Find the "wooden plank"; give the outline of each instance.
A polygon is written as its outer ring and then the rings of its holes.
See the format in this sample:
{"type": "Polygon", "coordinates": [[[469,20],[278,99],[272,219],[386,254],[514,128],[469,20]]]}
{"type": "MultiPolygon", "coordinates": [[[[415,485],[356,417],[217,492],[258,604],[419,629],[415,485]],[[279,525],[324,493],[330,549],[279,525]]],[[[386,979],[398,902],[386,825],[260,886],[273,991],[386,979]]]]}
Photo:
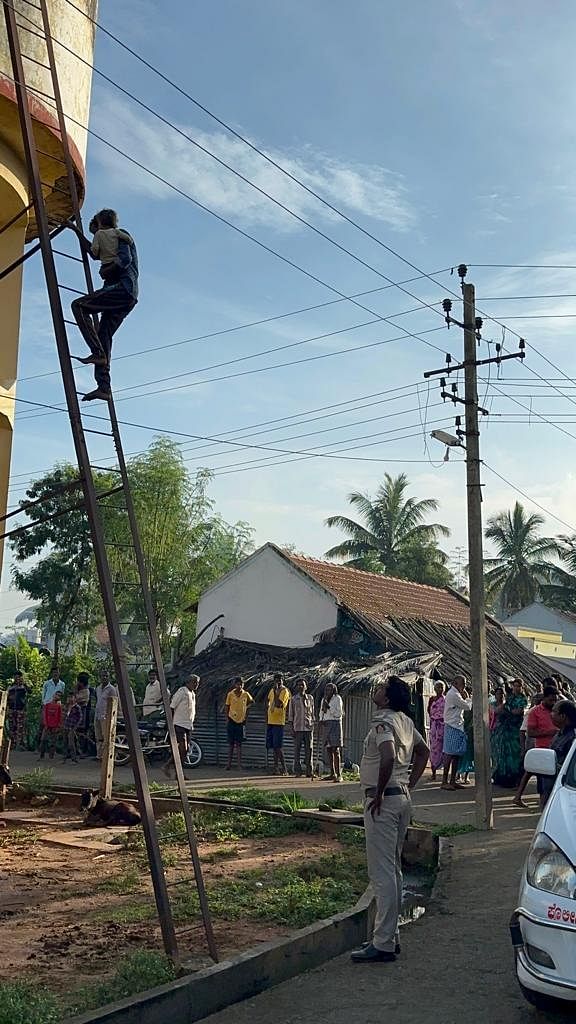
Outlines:
{"type": "Polygon", "coordinates": [[[113,785],[114,763],[116,728],[118,708],[118,701],[117,697],[112,697],[108,702],[107,713],[104,725],[104,741],[102,757],[100,784],[99,795],[104,799],[111,799],[113,785]]]}
{"type": "Polygon", "coordinates": [[[50,845],[87,850],[91,852],[111,854],[123,852],[124,848],[121,844],[112,842],[117,836],[128,833],[128,827],[122,827],[118,826],[110,829],[105,828],[83,829],[66,832],[62,831],[44,832],[38,837],[38,841],[50,845]]]}

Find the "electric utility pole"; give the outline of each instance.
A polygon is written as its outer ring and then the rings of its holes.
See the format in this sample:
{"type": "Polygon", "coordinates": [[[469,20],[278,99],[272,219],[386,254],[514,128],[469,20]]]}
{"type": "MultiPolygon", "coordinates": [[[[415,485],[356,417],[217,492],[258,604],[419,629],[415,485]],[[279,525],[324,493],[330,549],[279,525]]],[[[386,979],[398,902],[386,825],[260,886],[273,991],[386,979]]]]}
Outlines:
{"type": "Polygon", "coordinates": [[[524,341],[520,339],[519,352],[503,355],[501,345],[496,345],[497,357],[480,360],[476,359],[476,347],[481,338],[482,319],[476,317],[474,286],[465,282],[467,267],[462,264],[458,268],[463,293],[463,322],[455,321],[450,314],[452,303],[448,298],[443,303],[447,326],[454,324],[462,328],[464,336],[464,361],[456,366],[452,364],[451,354],[446,354],[446,368],[427,372],[424,377],[464,370],[465,398],[458,397],[458,384],[451,384],[450,392],[446,390],[446,378],[441,379],[442,397],[465,406],[465,428],[462,432],[460,416],[456,421],[458,439],[465,439],[467,500],[470,627],[470,653],[474,741],[475,783],[475,816],[477,829],[488,830],[493,827],[488,677],[487,672],[483,548],[481,465],[480,448],[479,414],[488,415],[487,410],[481,408],[478,401],[477,366],[500,362],[512,358],[524,358],[524,341]]]}

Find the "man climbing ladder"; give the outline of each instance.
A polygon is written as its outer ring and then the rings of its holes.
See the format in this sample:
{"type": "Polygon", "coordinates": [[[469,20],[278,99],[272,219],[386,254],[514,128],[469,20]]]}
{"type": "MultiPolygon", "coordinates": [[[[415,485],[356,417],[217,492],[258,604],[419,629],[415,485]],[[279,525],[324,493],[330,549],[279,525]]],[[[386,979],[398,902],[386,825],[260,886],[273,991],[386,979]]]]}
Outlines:
{"type": "Polygon", "coordinates": [[[136,246],[128,232],[118,228],[118,218],[115,210],[103,209],[96,214],[88,226],[94,237],[90,242],[73,223],[69,221],[69,226],[77,234],[83,251],[101,262],[99,274],[104,281],[103,288],[74,300],[70,306],[81,333],[91,352],[88,357],[74,357],[84,364],[93,364],[97,388],[83,396],[83,401],[108,400],[111,394],[110,363],[113,336],[138,301],[138,260],[136,246]],[[93,317],[96,313],[100,315],[98,328],[94,328],[93,317]]]}

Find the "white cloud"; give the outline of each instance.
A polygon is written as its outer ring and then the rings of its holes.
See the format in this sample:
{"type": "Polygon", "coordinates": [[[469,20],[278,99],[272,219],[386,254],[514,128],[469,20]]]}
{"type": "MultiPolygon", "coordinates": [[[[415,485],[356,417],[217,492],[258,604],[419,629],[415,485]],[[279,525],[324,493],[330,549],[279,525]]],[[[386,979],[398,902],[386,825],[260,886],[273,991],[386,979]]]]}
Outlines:
{"type": "MultiPolygon", "coordinates": [[[[284,232],[298,230],[298,222],[172,129],[151,116],[137,110],[127,102],[106,92],[94,104],[93,127],[96,132],[165,179],[218,213],[246,225],[265,225],[284,232]]],[[[346,161],[305,146],[299,156],[289,152],[270,151],[270,156],[330,202],[343,207],[348,214],[371,217],[400,232],[408,230],[416,224],[416,214],[401,176],[379,166],[346,161]]],[[[221,132],[207,132],[180,123],[177,127],[300,216],[307,218],[330,220],[336,216],[329,209],[238,140],[221,132]]],[[[96,157],[115,184],[159,200],[175,198],[174,191],[142,170],[128,164],[115,152],[96,143],[96,157]]]]}

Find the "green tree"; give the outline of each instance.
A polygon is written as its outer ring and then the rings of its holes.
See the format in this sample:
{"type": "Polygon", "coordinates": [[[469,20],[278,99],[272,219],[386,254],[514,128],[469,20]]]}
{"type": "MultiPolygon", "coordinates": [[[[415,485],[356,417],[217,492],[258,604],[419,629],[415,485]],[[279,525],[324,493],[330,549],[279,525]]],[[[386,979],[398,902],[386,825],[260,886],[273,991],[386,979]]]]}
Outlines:
{"type": "MultiPolygon", "coordinates": [[[[251,528],[242,522],[230,527],[215,513],[214,504],[206,492],[212,475],[206,469],[193,476],[186,469],[179,446],[167,438],[156,439],[147,451],[129,461],[128,472],[161,645],[166,654],[178,637],[186,610],[212,581],[235,566],[251,549],[251,528]]],[[[35,524],[12,540],[17,564],[12,573],[15,585],[39,603],[38,620],[55,638],[55,658],[61,660],[63,651],[82,649],[83,655],[89,655],[94,628],[104,620],[88,522],[84,510],[67,511],[81,498],[80,490],[63,490],[63,486],[78,481],[77,469],[64,464],[31,485],[24,504],[42,496],[43,504],[23,513],[35,524]]],[[[149,648],[141,590],[128,521],[120,496],[107,499],[100,506],[116,601],[122,621],[128,624],[127,642],[133,651],[149,658],[149,648]]],[[[101,473],[94,479],[99,494],[118,484],[118,475],[101,473]]]]}
{"type": "Polygon", "coordinates": [[[409,481],[404,473],[396,477],[386,474],[384,482],[378,489],[375,498],[355,491],[348,496],[349,503],[360,513],[361,522],[342,515],[330,516],[325,523],[330,527],[336,527],[348,535],[348,539],[325,552],[327,557],[346,560],[346,565],[439,586],[445,586],[452,582],[452,576],[447,566],[448,559],[438,546],[438,537],[449,537],[449,531],[444,525],[425,523],[427,516],[438,509],[438,502],[431,498],[419,500],[408,495],[409,481]]]}
{"type": "Polygon", "coordinates": [[[12,680],[15,672],[19,671],[23,672],[26,681],[32,692],[39,692],[41,685],[50,675],[51,660],[46,654],[42,654],[37,648],[31,646],[24,637],[18,637],[17,642],[14,646],[5,647],[0,652],[0,679],[5,681],[12,680]]]}
{"type": "Polygon", "coordinates": [[[542,600],[551,607],[572,612],[576,612],[576,535],[562,535],[557,538],[560,552],[561,564],[555,567],[548,584],[542,584],[541,591],[542,600]]]}
{"type": "MultiPolygon", "coordinates": [[[[89,634],[101,617],[101,607],[96,586],[91,538],[85,510],[72,508],[82,499],[81,489],[69,486],[79,479],[76,467],[64,463],[32,483],[23,502],[24,516],[34,524],[12,538],[12,547],[17,563],[25,563],[34,558],[34,564],[14,567],[12,573],[13,584],[38,603],[38,621],[54,639],[54,657],[57,662],[63,648],[80,634],[89,634]],[[26,509],[26,504],[39,498],[43,501],[36,507],[26,509]]],[[[96,477],[96,487],[99,493],[114,485],[113,476],[101,474],[96,477]]]]}
{"type": "Polygon", "coordinates": [[[488,519],[485,536],[496,547],[496,556],[485,559],[485,581],[488,598],[493,601],[504,615],[510,615],[542,597],[547,586],[557,577],[558,567],[551,559],[562,556],[562,546],[557,539],[540,536],[540,532],[545,520],[541,515],[534,513],[529,515],[520,503],[516,502],[513,509],[499,512],[488,519]]]}

